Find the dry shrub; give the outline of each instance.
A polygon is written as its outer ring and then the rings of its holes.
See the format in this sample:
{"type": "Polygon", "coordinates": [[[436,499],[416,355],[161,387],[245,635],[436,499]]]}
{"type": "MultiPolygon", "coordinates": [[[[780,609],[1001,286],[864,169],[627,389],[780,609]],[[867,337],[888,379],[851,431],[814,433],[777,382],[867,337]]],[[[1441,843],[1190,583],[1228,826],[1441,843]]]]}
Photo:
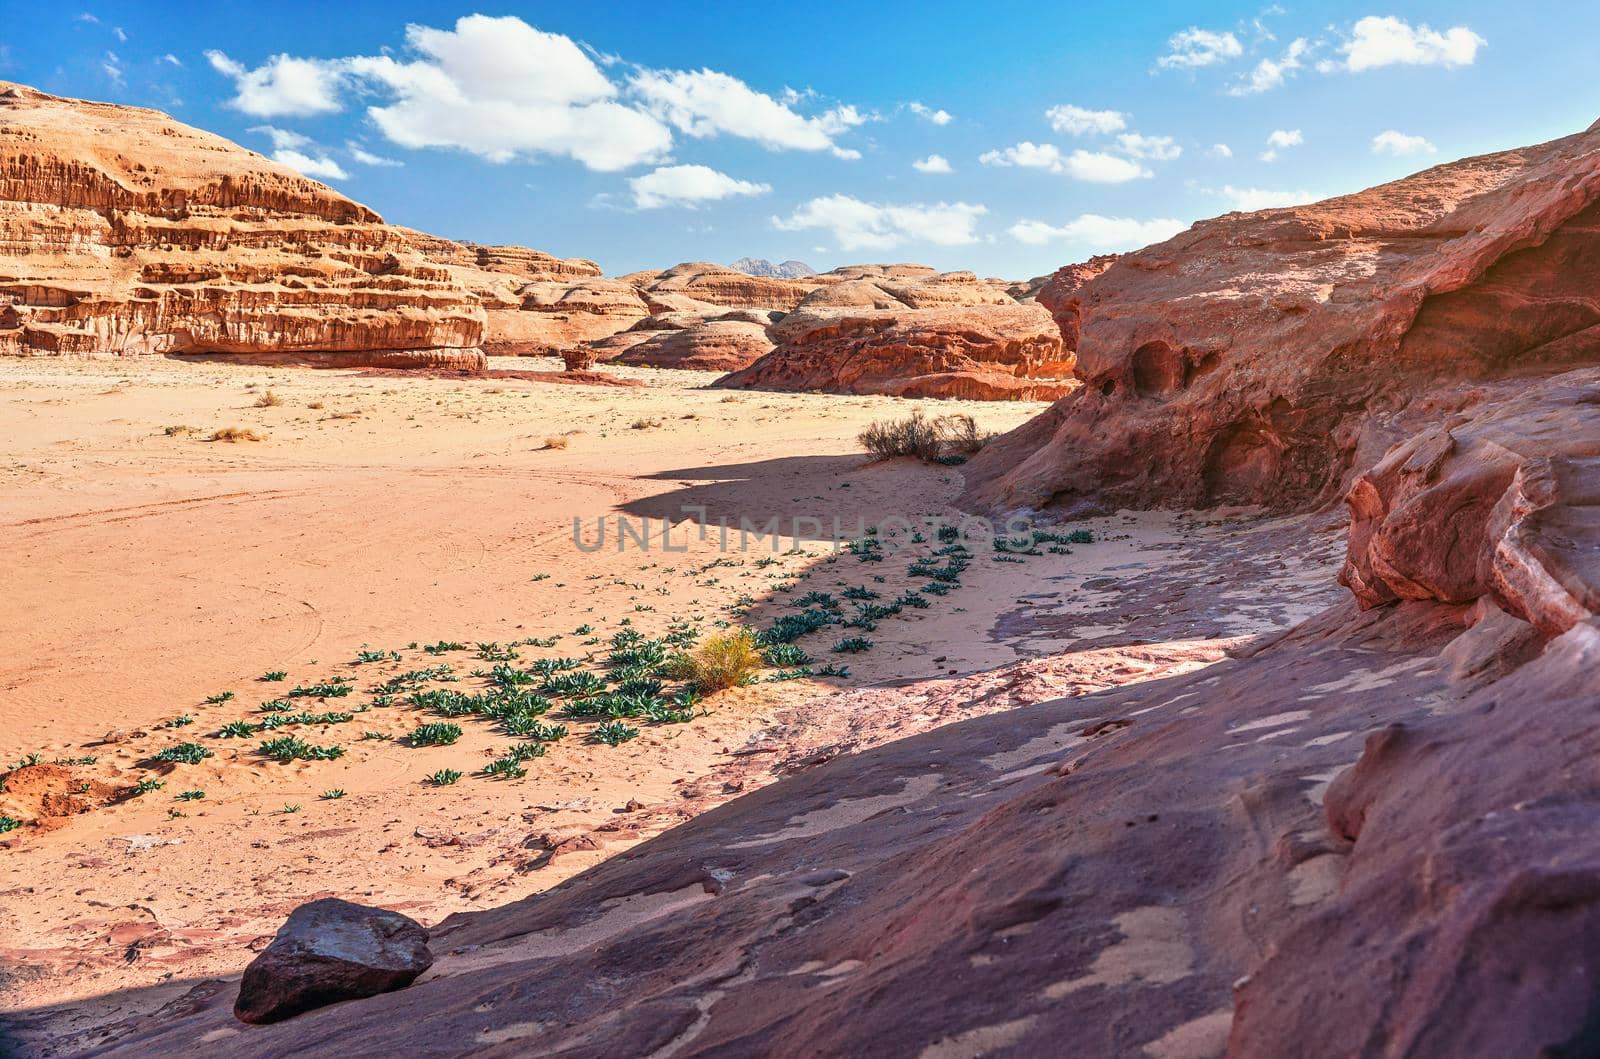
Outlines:
{"type": "Polygon", "coordinates": [[[707,638],[692,655],[692,682],[699,691],[706,694],[743,685],[760,670],[762,662],[756,636],[748,630],[737,629],[707,638]]]}
{"type": "Polygon", "coordinates": [[[265,436],[251,429],[235,427],[226,427],[213,432],[207,440],[214,442],[257,442],[266,440],[265,436]]]}
{"type": "Polygon", "coordinates": [[[543,448],[546,449],[566,449],[570,441],[570,437],[565,435],[550,436],[545,438],[543,448]]]}
{"type": "Polygon", "coordinates": [[[255,407],[262,408],[279,406],[283,403],[281,398],[276,395],[274,391],[268,389],[258,397],[255,403],[255,407]]]}
{"type": "Polygon", "coordinates": [[[167,426],[164,430],[165,436],[176,436],[197,433],[198,429],[194,427],[186,425],[173,425],[167,426]]]}
{"type": "Polygon", "coordinates": [[[635,420],[631,425],[631,429],[638,430],[653,429],[661,426],[661,420],[657,418],[650,418],[642,417],[635,420]]]}
{"type": "Polygon", "coordinates": [[[929,419],[921,410],[915,410],[903,420],[880,421],[870,424],[857,438],[864,449],[881,459],[909,456],[929,462],[939,461],[951,452],[969,455],[977,452],[995,436],[990,433],[981,431],[971,416],[956,414],[929,419]]]}

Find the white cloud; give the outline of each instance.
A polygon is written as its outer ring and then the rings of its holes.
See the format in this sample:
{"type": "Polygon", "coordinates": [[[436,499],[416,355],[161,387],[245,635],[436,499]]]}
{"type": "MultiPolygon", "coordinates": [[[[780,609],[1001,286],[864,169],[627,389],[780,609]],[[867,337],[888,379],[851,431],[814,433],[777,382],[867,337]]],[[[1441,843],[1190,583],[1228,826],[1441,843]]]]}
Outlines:
{"type": "Polygon", "coordinates": [[[181,68],[184,64],[176,56],[171,53],[166,53],[160,58],[159,62],[164,62],[173,66],[181,68]]]}
{"type": "Polygon", "coordinates": [[[112,29],[113,34],[120,43],[125,43],[128,39],[128,35],[122,27],[117,26],[112,29]]]}
{"type": "Polygon", "coordinates": [[[357,143],[347,141],[346,148],[353,159],[365,165],[377,167],[401,167],[405,164],[400,161],[375,154],[367,150],[357,143]]]}
{"type": "Polygon", "coordinates": [[[1050,108],[1044,113],[1052,128],[1056,131],[1078,136],[1092,134],[1109,134],[1126,128],[1128,115],[1112,110],[1091,110],[1069,104],[1060,104],[1050,108]]]}
{"type": "Polygon", "coordinates": [[[946,246],[970,244],[976,241],[975,225],[987,211],[984,206],[960,202],[935,204],[885,205],[869,203],[849,196],[838,194],[809,200],[788,218],[773,217],[772,222],[779,230],[827,229],[843,250],[888,249],[911,241],[946,246]]]}
{"type": "Polygon", "coordinates": [[[1081,181],[1099,183],[1119,183],[1150,176],[1150,172],[1136,161],[1104,152],[1093,152],[1079,149],[1066,156],[1055,145],[1024,141],[1007,148],[985,152],[979,159],[981,164],[1002,167],[1039,168],[1055,173],[1064,173],[1081,181]]]}
{"type": "Polygon", "coordinates": [[[341,109],[339,93],[344,77],[341,64],[336,61],[294,58],[285,54],[276,55],[255,70],[249,70],[220,51],[210,50],[204,53],[213,68],[234,81],[236,94],[228,105],[244,113],[259,117],[306,116],[336,112],[341,109]]]}
{"type": "Polygon", "coordinates": [[[1268,149],[1260,155],[1260,159],[1265,162],[1275,161],[1279,156],[1279,150],[1302,145],[1305,140],[1300,129],[1284,130],[1279,129],[1272,132],[1267,139],[1268,149]]]}
{"type": "Polygon", "coordinates": [[[927,174],[947,174],[953,171],[951,164],[946,158],[938,154],[930,154],[928,157],[914,161],[911,166],[918,171],[927,174]]]}
{"type": "Polygon", "coordinates": [[[101,68],[109,80],[120,87],[124,83],[124,73],[121,59],[115,52],[107,51],[101,63],[101,68]]]}
{"type": "Polygon", "coordinates": [[[274,150],[290,150],[315,146],[314,141],[309,137],[297,132],[268,125],[250,127],[247,131],[267,136],[272,142],[274,150]]]}
{"type": "Polygon", "coordinates": [[[1242,46],[1233,33],[1204,30],[1196,27],[1191,27],[1169,37],[1169,52],[1158,59],[1158,66],[1165,68],[1192,68],[1208,66],[1239,57],[1243,52],[1242,46]]]}
{"type": "Polygon", "coordinates": [[[714,201],[736,196],[750,196],[764,194],[771,190],[771,185],[739,180],[704,165],[678,165],[659,168],[647,174],[630,179],[629,183],[635,206],[640,209],[653,209],[665,206],[682,206],[692,208],[703,202],[714,201]]]}
{"type": "Polygon", "coordinates": [[[1288,76],[1302,68],[1302,60],[1312,51],[1312,45],[1304,38],[1295,38],[1279,59],[1261,59],[1248,76],[1242,79],[1229,89],[1229,95],[1242,96],[1262,93],[1281,86],[1288,76]]]}
{"type": "Polygon", "coordinates": [[[1233,209],[1246,212],[1302,204],[1313,200],[1312,193],[1302,190],[1273,190],[1253,188],[1237,188],[1231,185],[1225,185],[1220,193],[1229,203],[1233,209]]]}
{"type": "Polygon", "coordinates": [[[1373,154],[1384,154],[1399,156],[1436,153],[1436,147],[1424,137],[1406,134],[1391,129],[1380,133],[1373,138],[1371,147],[1373,154]]]}
{"type": "Polygon", "coordinates": [[[1178,158],[1182,153],[1182,148],[1176,144],[1171,136],[1146,136],[1136,133],[1127,133],[1117,136],[1119,150],[1130,157],[1160,161],[1169,161],[1178,158]]]}
{"type": "Polygon", "coordinates": [[[943,126],[948,124],[953,120],[953,116],[945,110],[931,108],[920,102],[912,102],[907,106],[913,113],[938,126],[943,126]]]}
{"type": "Polygon", "coordinates": [[[348,174],[328,153],[309,137],[297,132],[268,125],[252,127],[246,131],[267,136],[272,142],[273,152],[271,156],[273,160],[294,169],[307,176],[331,179],[346,179],[348,174]]]}
{"type": "MultiPolygon", "coordinates": [[[[456,148],[495,162],[543,156],[569,157],[594,170],[610,171],[666,161],[673,146],[673,129],[694,138],[724,135],[746,137],[774,150],[828,150],[842,158],[860,158],[860,151],[837,144],[837,137],[875,118],[845,104],[808,117],[790,107],[815,93],[786,91],[783,103],[729,75],[713,71],[636,70],[626,81],[615,81],[601,68],[616,61],[559,34],[542,32],[519,18],[472,15],[458,19],[451,30],[412,25],[406,28],[406,54],[317,59],[277,55],[251,70],[218,50],[205,53],[212,66],[235,82],[234,108],[259,117],[308,116],[340,111],[345,95],[379,96],[366,114],[391,142],[406,148],[456,148]]],[[[931,121],[945,112],[929,111],[931,121]]]]}
{"type": "Polygon", "coordinates": [[[275,151],[272,157],[276,161],[298,171],[308,177],[327,179],[345,179],[349,176],[334,160],[324,154],[315,156],[308,155],[296,150],[288,149],[275,151]]]}
{"type": "Polygon", "coordinates": [[[1032,245],[1042,245],[1053,242],[1067,242],[1088,250],[1099,252],[1132,250],[1169,238],[1189,227],[1185,222],[1170,218],[1157,218],[1143,221],[1131,218],[1108,217],[1095,214],[1083,214],[1061,226],[1054,226],[1041,221],[1025,220],[1011,226],[1009,232],[1017,241],[1032,245]]]}
{"type": "Polygon", "coordinates": [[[1474,63],[1478,49],[1488,42],[1466,26],[1454,26],[1440,34],[1425,24],[1415,27],[1394,16],[1366,16],[1355,23],[1351,39],[1339,47],[1344,61],[1330,66],[1356,72],[1395,64],[1461,66],[1474,63]]]}
{"type": "Polygon", "coordinates": [[[99,24],[99,19],[94,15],[86,11],[75,16],[74,21],[90,24],[99,24]]]}
{"type": "Polygon", "coordinates": [[[1233,157],[1233,152],[1230,146],[1224,143],[1215,143],[1206,153],[1214,158],[1229,159],[1233,157]]]}
{"type": "Polygon", "coordinates": [[[859,157],[859,152],[836,146],[835,137],[870,120],[851,105],[840,106],[815,117],[804,117],[778,100],[729,75],[704,68],[699,71],[639,71],[630,82],[630,89],[639,96],[649,114],[694,138],[724,135],[750,139],[772,150],[830,150],[842,157],[859,157]]]}

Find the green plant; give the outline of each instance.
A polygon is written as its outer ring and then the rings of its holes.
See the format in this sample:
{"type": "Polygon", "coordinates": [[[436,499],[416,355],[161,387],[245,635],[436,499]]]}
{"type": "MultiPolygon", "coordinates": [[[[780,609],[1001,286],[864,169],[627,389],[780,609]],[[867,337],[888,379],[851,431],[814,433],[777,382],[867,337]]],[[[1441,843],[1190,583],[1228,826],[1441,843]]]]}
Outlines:
{"type": "Polygon", "coordinates": [[[342,757],[345,752],[342,746],[335,745],[325,746],[313,745],[298,737],[285,735],[261,742],[258,748],[261,753],[281,762],[287,762],[295,760],[330,760],[342,757]]]}
{"type": "Polygon", "coordinates": [[[444,786],[453,785],[462,778],[463,773],[457,770],[446,768],[442,768],[430,775],[426,780],[436,786],[444,786]]]}
{"type": "Polygon", "coordinates": [[[214,756],[213,752],[197,743],[187,742],[164,748],[155,755],[157,761],[171,763],[196,764],[205,759],[214,756]]]}
{"type": "Polygon", "coordinates": [[[844,598],[853,601],[868,601],[878,599],[880,594],[864,586],[850,586],[843,591],[844,598]]]}
{"type": "Polygon", "coordinates": [[[870,650],[873,646],[873,641],[864,637],[856,636],[843,639],[834,644],[832,650],[836,653],[860,653],[870,650]]]}
{"type": "Polygon", "coordinates": [[[250,722],[242,721],[235,721],[224,724],[218,733],[221,738],[247,738],[252,736],[258,731],[258,727],[250,722]]]}
{"type": "Polygon", "coordinates": [[[158,727],[170,729],[174,729],[192,724],[195,721],[193,715],[185,714],[170,719],[161,723],[158,727]]]}
{"type": "Polygon", "coordinates": [[[205,704],[214,705],[224,703],[231,700],[235,697],[235,693],[231,691],[225,691],[207,697],[203,700],[205,704]]]}
{"type": "Polygon", "coordinates": [[[449,652],[466,650],[466,645],[462,643],[445,641],[440,641],[436,643],[423,646],[423,651],[431,655],[438,655],[449,652]]]}
{"type": "Polygon", "coordinates": [[[385,741],[393,739],[390,734],[374,731],[365,731],[362,736],[362,740],[377,741],[385,741]]]}
{"type": "Polygon", "coordinates": [[[165,786],[166,782],[147,778],[138,781],[134,786],[134,790],[136,794],[143,794],[152,792],[160,789],[165,786]]]}
{"type": "Polygon", "coordinates": [[[345,790],[338,788],[334,788],[323,792],[321,797],[326,800],[336,800],[344,798],[346,794],[345,790]]]}
{"type": "Polygon", "coordinates": [[[914,609],[926,609],[931,606],[930,602],[922,595],[914,591],[908,591],[895,599],[895,607],[910,607],[914,609]]]}
{"type": "Polygon", "coordinates": [[[176,795],[176,799],[182,801],[192,801],[203,800],[206,796],[204,790],[195,789],[183,791],[176,795]]]}
{"type": "Polygon", "coordinates": [[[327,681],[309,686],[297,686],[286,694],[288,698],[306,697],[325,698],[334,698],[348,696],[354,689],[345,677],[334,677],[327,681]]]}
{"type": "Polygon", "coordinates": [[[287,671],[277,670],[273,670],[265,673],[257,679],[263,682],[280,682],[286,679],[287,675],[287,671]]]}
{"type": "Polygon", "coordinates": [[[419,725],[408,737],[410,744],[414,747],[448,745],[455,743],[462,736],[462,730],[457,724],[436,722],[419,725]]]}
{"type": "Polygon", "coordinates": [[[0,835],[16,829],[22,826],[22,821],[7,815],[0,815],[0,835]]]}
{"type": "Polygon", "coordinates": [[[519,657],[518,652],[513,647],[503,647],[497,642],[477,643],[476,657],[485,661],[503,662],[514,660],[519,657]]]}
{"type": "Polygon", "coordinates": [[[300,812],[303,807],[299,804],[285,804],[281,810],[284,814],[294,814],[300,812]]]}
{"type": "Polygon", "coordinates": [[[610,720],[597,725],[591,734],[594,741],[614,747],[639,736],[639,730],[619,720],[610,720]]]}
{"type": "Polygon", "coordinates": [[[815,675],[819,676],[830,677],[845,678],[850,676],[850,672],[847,666],[836,664],[831,662],[815,670],[815,675]]]}
{"type": "Polygon", "coordinates": [[[804,649],[794,643],[781,643],[768,646],[763,653],[763,658],[766,665],[770,667],[786,667],[801,666],[810,662],[811,658],[804,649]]]}
{"type": "Polygon", "coordinates": [[[482,769],[486,775],[506,779],[519,779],[525,776],[527,770],[521,766],[519,758],[508,755],[491,762],[482,769]]]}
{"type": "Polygon", "coordinates": [[[397,662],[401,660],[400,652],[392,651],[363,649],[358,652],[353,664],[357,665],[390,661],[397,662]]]}

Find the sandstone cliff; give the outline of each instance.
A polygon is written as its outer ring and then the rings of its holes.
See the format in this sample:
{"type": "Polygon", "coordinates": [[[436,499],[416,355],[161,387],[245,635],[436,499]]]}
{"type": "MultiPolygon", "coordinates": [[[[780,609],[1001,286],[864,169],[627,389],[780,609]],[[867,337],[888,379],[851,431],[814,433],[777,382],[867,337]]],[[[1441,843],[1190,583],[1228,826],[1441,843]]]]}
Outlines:
{"type": "Polygon", "coordinates": [[[540,349],[617,331],[643,314],[643,304],[624,284],[609,288],[592,262],[562,259],[523,247],[466,245],[386,224],[374,211],[251,151],[150,110],[51,96],[23,86],[0,83],[0,354],[110,356],[149,354],[216,354],[259,362],[479,369],[484,362],[481,350],[516,349],[530,331],[540,335],[540,349]],[[614,322],[618,300],[626,304],[621,323],[614,322]],[[596,314],[606,321],[597,327],[584,319],[596,314]]]}
{"type": "Polygon", "coordinates": [[[1251,503],[1288,507],[1333,499],[1352,471],[1396,438],[1389,426],[1398,410],[1446,382],[1545,373],[1600,358],[1600,300],[1595,296],[1594,262],[1600,235],[1600,127],[1550,143],[1454,162],[1366,191],[1302,207],[1229,215],[1205,222],[1164,243],[1121,257],[1093,278],[1064,280],[1071,292],[1056,303],[1064,329],[1078,328],[1077,371],[1085,387],[969,464],[967,499],[990,508],[1173,506],[1251,503]]]}

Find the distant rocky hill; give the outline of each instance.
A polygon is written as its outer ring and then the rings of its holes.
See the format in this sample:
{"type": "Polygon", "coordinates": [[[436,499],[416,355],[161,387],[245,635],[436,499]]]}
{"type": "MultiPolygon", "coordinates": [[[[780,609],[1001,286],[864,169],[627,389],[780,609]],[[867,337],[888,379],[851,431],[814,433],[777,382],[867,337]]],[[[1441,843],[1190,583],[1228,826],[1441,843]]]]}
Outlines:
{"type": "Polygon", "coordinates": [[[768,260],[749,257],[744,257],[733,263],[730,267],[737,271],[760,277],[782,279],[800,279],[817,275],[816,271],[804,262],[789,260],[776,264],[768,260]]]}

